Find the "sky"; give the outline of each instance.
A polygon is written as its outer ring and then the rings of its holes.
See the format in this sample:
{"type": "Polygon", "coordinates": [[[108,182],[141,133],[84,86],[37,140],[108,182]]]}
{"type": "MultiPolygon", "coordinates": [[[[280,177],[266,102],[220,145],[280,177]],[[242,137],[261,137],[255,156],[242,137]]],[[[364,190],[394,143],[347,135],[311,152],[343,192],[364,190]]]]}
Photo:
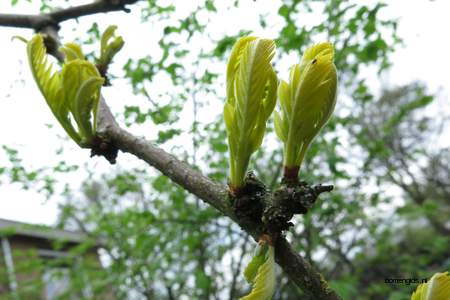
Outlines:
{"type": "MultiPolygon", "coordinates": [[[[90,159],[88,150],[79,150],[73,142],[63,142],[58,136],[66,136],[56,122],[48,109],[44,106],[44,101],[32,79],[27,63],[24,44],[16,40],[11,42],[11,36],[20,35],[28,38],[33,34],[31,30],[13,28],[0,28],[0,37],[1,53],[0,60],[0,144],[18,149],[25,166],[34,168],[49,165],[54,165],[63,158],[54,153],[64,145],[65,153],[63,157],[68,165],[77,164],[103,170],[105,172],[112,171],[118,166],[112,166],[102,159],[90,159]]],[[[448,94],[450,90],[450,77],[447,73],[450,69],[450,41],[448,37],[450,1],[444,0],[418,0],[410,1],[395,0],[386,2],[390,4],[382,13],[386,18],[399,18],[399,35],[403,38],[405,46],[392,55],[393,67],[380,77],[373,74],[367,74],[371,85],[376,89],[385,84],[392,86],[406,84],[415,80],[423,81],[431,92],[439,93],[440,103],[448,108],[448,94]]],[[[0,182],[0,217],[30,223],[53,224],[56,220],[59,200],[56,196],[48,200],[42,195],[32,191],[24,191],[19,184],[8,184],[7,180],[0,182]]],[[[134,9],[131,14],[117,13],[81,18],[80,23],[70,22],[64,23],[63,32],[66,40],[73,39],[95,20],[101,24],[106,24],[112,20],[120,25],[119,33],[123,35],[126,43],[122,52],[130,56],[141,56],[148,50],[142,47],[142,32],[150,29],[140,23],[134,9]],[[75,30],[65,30],[66,26],[75,30]]],[[[218,28],[218,32],[231,33],[240,26],[250,27],[258,23],[258,19],[249,13],[255,10],[254,1],[245,1],[241,10],[222,15],[210,25],[218,28]],[[238,21],[229,23],[230,18],[238,21]]],[[[131,88],[123,81],[113,87],[106,89],[104,93],[113,110],[121,104],[115,99],[130,98],[131,88]]],[[[0,4],[0,13],[38,13],[37,5],[22,1],[20,6],[12,8],[9,1],[2,0],[0,4]]],[[[67,175],[60,175],[63,181],[79,185],[85,174],[81,170],[67,175]]],[[[136,158],[121,155],[119,165],[127,163],[137,165],[136,158]]],[[[133,132],[139,135],[149,134],[150,130],[145,125],[138,128],[133,128],[133,132]]],[[[259,9],[263,11],[271,9],[272,1],[260,1],[259,9]]],[[[126,61],[126,56],[117,59],[117,75],[121,72],[120,66],[126,61]]],[[[0,150],[0,166],[9,164],[6,158],[0,150]]],[[[273,38],[273,32],[257,32],[257,34],[273,38]]],[[[175,2],[178,6],[193,2],[180,0],[175,2]]],[[[87,1],[75,1],[80,4],[87,1]]]]}

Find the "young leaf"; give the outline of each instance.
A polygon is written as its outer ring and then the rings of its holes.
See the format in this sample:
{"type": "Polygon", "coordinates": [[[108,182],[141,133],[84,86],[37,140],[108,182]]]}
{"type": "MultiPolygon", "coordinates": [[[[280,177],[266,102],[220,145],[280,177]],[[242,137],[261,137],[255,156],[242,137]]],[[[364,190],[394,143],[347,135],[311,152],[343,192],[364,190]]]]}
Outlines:
{"type": "Polygon", "coordinates": [[[52,71],[53,65],[48,62],[48,58],[46,54],[46,50],[41,33],[37,34],[27,43],[27,50],[28,58],[32,74],[39,88],[52,112],[68,134],[76,143],[80,144],[81,138],[80,136],[73,127],[70,120],[68,103],[64,102],[64,91],[61,84],[60,74],[52,71]]]}
{"type": "Polygon", "coordinates": [[[68,62],[73,60],[78,59],[84,60],[85,58],[80,46],[74,43],[68,43],[63,46],[65,47],[60,47],[59,51],[63,52],[65,56],[65,62],[68,62]]]}
{"type": "Polygon", "coordinates": [[[310,143],[329,119],[334,109],[336,101],[337,77],[336,69],[333,62],[334,54],[334,50],[331,43],[320,43],[307,49],[302,58],[302,62],[291,67],[289,83],[282,81],[278,88],[278,95],[280,102],[281,111],[275,118],[275,127],[277,135],[284,144],[284,166],[288,168],[300,167],[307,149],[310,143]]]}
{"type": "Polygon", "coordinates": [[[104,81],[93,64],[84,60],[76,59],[69,62],[64,65],[61,73],[62,85],[66,93],[66,97],[65,101],[70,104],[70,110],[78,126],[79,132],[83,139],[82,144],[88,144],[95,134],[95,123],[91,126],[91,113],[98,105],[100,94],[100,88],[104,81]]]}
{"type": "Polygon", "coordinates": [[[450,300],[450,277],[447,271],[444,273],[438,273],[434,274],[432,278],[426,283],[419,285],[416,290],[411,296],[411,300],[450,300]]]}
{"type": "Polygon", "coordinates": [[[266,127],[266,122],[275,107],[277,79],[270,62],[275,52],[275,43],[271,40],[252,37],[243,37],[233,47],[227,67],[227,101],[224,108],[224,118],[226,123],[230,153],[230,176],[231,186],[238,188],[244,184],[244,177],[247,169],[251,154],[259,148],[262,142],[266,127]]]}
{"type": "Polygon", "coordinates": [[[244,273],[246,277],[253,285],[252,291],[246,296],[239,299],[241,300],[269,300],[272,298],[275,288],[275,269],[274,250],[273,246],[266,245],[266,250],[261,254],[254,257],[247,267],[244,273]]]}
{"type": "Polygon", "coordinates": [[[266,258],[266,254],[268,250],[268,245],[266,244],[262,245],[258,244],[254,255],[252,259],[247,266],[244,271],[244,275],[246,279],[249,283],[253,283],[259,269],[261,265],[265,262],[266,258]]]}
{"type": "Polygon", "coordinates": [[[117,26],[111,25],[106,29],[102,35],[101,40],[101,45],[99,63],[104,66],[108,66],[111,62],[113,58],[122,48],[124,44],[122,37],[118,36],[119,37],[114,36],[117,26]]]}
{"type": "Polygon", "coordinates": [[[32,73],[39,88],[52,112],[71,138],[82,147],[89,147],[92,140],[95,135],[96,113],[100,95],[100,88],[104,81],[97,69],[93,64],[84,59],[80,46],[70,43],[59,49],[64,53],[66,57],[61,72],[54,72],[52,64],[48,63],[48,58],[42,35],[38,34],[27,45],[27,49],[29,61],[32,73]],[[71,121],[70,114],[74,118],[78,131],[73,126],[71,121]],[[91,120],[91,115],[93,115],[93,123],[91,120]]]}

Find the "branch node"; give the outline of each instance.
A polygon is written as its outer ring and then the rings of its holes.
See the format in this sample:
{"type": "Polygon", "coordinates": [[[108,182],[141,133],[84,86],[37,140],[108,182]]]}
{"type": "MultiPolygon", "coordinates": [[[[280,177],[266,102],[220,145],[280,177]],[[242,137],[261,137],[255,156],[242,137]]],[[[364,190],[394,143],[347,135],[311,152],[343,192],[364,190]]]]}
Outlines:
{"type": "Polygon", "coordinates": [[[268,193],[265,186],[262,182],[257,179],[253,172],[248,172],[246,176],[244,186],[238,189],[233,189],[230,187],[229,191],[229,195],[232,202],[232,206],[236,215],[242,222],[247,223],[252,223],[257,224],[261,223],[261,218],[264,207],[262,200],[268,193]]]}
{"type": "Polygon", "coordinates": [[[57,32],[60,30],[60,26],[58,22],[54,20],[51,16],[47,15],[42,15],[37,18],[36,21],[33,25],[33,27],[37,33],[38,32],[43,31],[46,27],[50,27],[51,28],[57,32]]]}
{"type": "Polygon", "coordinates": [[[91,157],[96,156],[96,155],[105,157],[111,164],[115,164],[119,149],[115,143],[109,139],[105,138],[103,138],[97,135],[93,140],[90,146],[91,150],[91,157]]]}
{"type": "Polygon", "coordinates": [[[315,202],[320,194],[324,192],[328,192],[333,189],[333,185],[323,185],[309,186],[306,182],[300,181],[295,185],[291,182],[282,186],[282,187],[274,192],[270,202],[266,206],[264,210],[262,220],[265,224],[269,232],[278,233],[287,230],[293,225],[290,221],[295,214],[306,214],[315,202]]]}

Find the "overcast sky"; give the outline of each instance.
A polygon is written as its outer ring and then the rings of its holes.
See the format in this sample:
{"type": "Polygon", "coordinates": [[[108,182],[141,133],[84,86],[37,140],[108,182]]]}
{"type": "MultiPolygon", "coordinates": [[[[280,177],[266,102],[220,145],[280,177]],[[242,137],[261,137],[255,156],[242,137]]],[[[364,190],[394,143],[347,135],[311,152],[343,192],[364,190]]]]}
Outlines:
{"type": "MultiPolygon", "coordinates": [[[[55,164],[64,157],[68,164],[84,164],[107,171],[115,168],[101,159],[89,159],[88,151],[79,149],[71,142],[64,143],[65,150],[71,153],[60,157],[56,156],[55,152],[63,143],[54,133],[64,136],[64,132],[58,127],[33,82],[26,61],[24,44],[17,41],[11,42],[11,36],[20,35],[28,38],[33,34],[31,30],[8,28],[0,28],[1,54],[0,61],[0,144],[11,146],[18,149],[24,161],[25,166],[38,167],[55,164]],[[50,131],[46,124],[55,124],[50,131]]],[[[383,16],[399,18],[399,34],[404,40],[406,46],[392,55],[393,63],[392,69],[380,78],[373,78],[374,88],[380,87],[381,83],[392,85],[405,84],[415,80],[420,80],[426,83],[431,92],[439,92],[442,104],[449,106],[448,93],[450,89],[450,61],[449,57],[450,49],[449,33],[450,21],[448,14],[450,10],[450,1],[444,0],[429,1],[425,0],[417,0],[411,1],[398,0],[388,1],[389,7],[383,10],[383,16]]],[[[53,198],[48,201],[41,195],[31,191],[22,191],[20,185],[1,183],[0,187],[0,217],[25,222],[51,224],[56,220],[58,199],[53,198]]],[[[100,24],[117,23],[126,43],[123,52],[130,56],[136,55],[143,56],[142,33],[150,29],[138,22],[140,18],[133,14],[116,13],[112,15],[98,15],[81,19],[75,31],[65,32],[66,41],[74,38],[95,20],[100,24]]],[[[221,20],[216,20],[212,26],[220,27],[226,23],[223,27],[223,33],[232,33],[235,28],[244,27],[248,28],[259,23],[257,17],[251,13],[255,10],[253,1],[244,2],[243,9],[229,14],[223,14],[221,20]],[[233,18],[233,25],[226,21],[233,18]]],[[[36,4],[32,5],[26,2],[14,8],[10,8],[10,1],[2,0],[0,6],[0,13],[36,13],[38,9],[36,4]]],[[[104,91],[110,103],[114,103],[114,99],[128,97],[131,89],[125,85],[119,87],[115,86],[104,91]]],[[[78,185],[84,173],[75,173],[63,179],[78,185]]],[[[265,10],[270,9],[271,1],[257,1],[262,3],[258,9],[265,10]]],[[[0,167],[8,163],[0,149],[0,167]]],[[[274,38],[272,32],[257,32],[256,34],[274,38]]],[[[117,60],[118,72],[126,57],[117,60]]],[[[133,158],[121,156],[120,160],[137,161],[133,158]]],[[[67,22],[64,26],[72,28],[75,23],[67,22]]],[[[189,2],[179,0],[177,5],[185,5],[189,2]]],[[[140,130],[139,134],[144,134],[145,130],[140,130]]],[[[78,3],[91,1],[74,1],[78,3]]]]}

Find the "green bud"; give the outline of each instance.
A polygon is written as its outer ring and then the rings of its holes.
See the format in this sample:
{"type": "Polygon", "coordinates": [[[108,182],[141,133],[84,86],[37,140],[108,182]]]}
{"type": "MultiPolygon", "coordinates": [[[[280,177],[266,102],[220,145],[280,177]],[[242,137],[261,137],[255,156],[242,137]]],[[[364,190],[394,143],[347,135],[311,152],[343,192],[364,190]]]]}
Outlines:
{"type": "Polygon", "coordinates": [[[274,108],[276,101],[276,94],[277,78],[270,63],[275,53],[275,44],[272,40],[253,37],[243,37],[233,47],[227,68],[227,101],[224,108],[224,119],[227,130],[230,155],[230,187],[237,189],[243,186],[245,174],[249,163],[250,157],[261,145],[266,127],[266,123],[274,108]]]}
{"type": "Polygon", "coordinates": [[[114,34],[117,26],[111,24],[105,31],[102,35],[101,40],[101,49],[100,54],[99,63],[105,67],[109,65],[114,57],[122,48],[124,44],[123,38],[119,36],[117,38],[114,34]]]}
{"type": "Polygon", "coordinates": [[[279,138],[284,144],[284,162],[285,170],[295,170],[295,179],[298,175],[298,170],[300,167],[307,149],[314,138],[329,119],[334,109],[336,101],[337,79],[337,73],[336,68],[333,62],[334,56],[334,50],[331,43],[325,42],[313,46],[307,49],[303,56],[301,63],[292,66],[290,73],[289,83],[281,81],[278,87],[278,95],[281,111],[275,113],[275,129],[279,138]]]}

